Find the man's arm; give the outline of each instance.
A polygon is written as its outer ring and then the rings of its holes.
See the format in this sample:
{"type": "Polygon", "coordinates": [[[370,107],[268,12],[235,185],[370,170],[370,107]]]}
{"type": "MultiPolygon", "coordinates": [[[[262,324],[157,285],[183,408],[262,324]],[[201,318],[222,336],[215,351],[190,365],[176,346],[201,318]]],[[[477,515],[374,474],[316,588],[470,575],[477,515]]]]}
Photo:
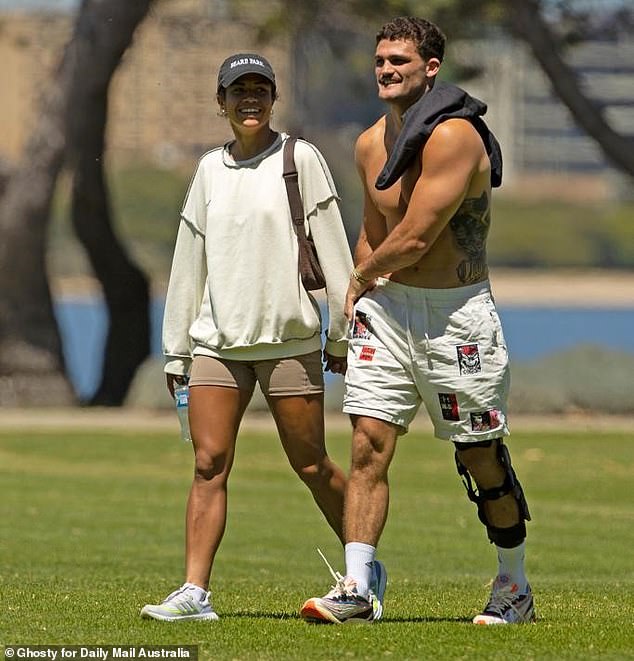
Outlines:
{"type": "Polygon", "coordinates": [[[356,266],[352,273],[346,297],[345,314],[348,319],[352,319],[354,303],[365,291],[373,286],[375,278],[400,270],[418,262],[428,251],[463,202],[474,174],[478,168],[482,153],[482,143],[472,127],[462,120],[448,120],[436,129],[423,148],[421,155],[421,173],[413,188],[404,218],[367,257],[361,261],[355,260],[356,266]]]}
{"type": "Polygon", "coordinates": [[[365,226],[362,226],[360,232],[353,255],[353,260],[355,265],[360,263],[368,259],[372,252],[372,250],[368,242],[365,226]]]}
{"type": "Polygon", "coordinates": [[[359,264],[367,260],[373,252],[387,236],[387,224],[385,218],[376,207],[368,192],[368,178],[365,172],[364,165],[366,158],[367,142],[370,138],[365,132],[359,138],[355,147],[355,159],[357,170],[363,189],[364,196],[363,211],[363,222],[360,234],[353,255],[355,264],[359,264]]]}
{"type": "Polygon", "coordinates": [[[410,266],[420,260],[428,251],[462,203],[481,158],[482,143],[471,126],[463,120],[448,120],[436,129],[423,149],[421,173],[413,188],[406,212],[402,220],[368,258],[357,265],[357,272],[366,280],[371,280],[379,276],[410,266]]]}

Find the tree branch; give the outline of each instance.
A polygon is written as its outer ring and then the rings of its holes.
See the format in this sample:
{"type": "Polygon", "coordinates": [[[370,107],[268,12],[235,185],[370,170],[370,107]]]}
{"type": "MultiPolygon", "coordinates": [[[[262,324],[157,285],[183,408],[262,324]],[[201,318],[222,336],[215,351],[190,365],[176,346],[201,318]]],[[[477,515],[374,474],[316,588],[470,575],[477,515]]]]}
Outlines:
{"type": "Polygon", "coordinates": [[[611,164],[627,174],[634,177],[634,139],[619,134],[612,129],[605,119],[601,108],[582,92],[576,74],[565,62],[560,54],[557,41],[542,18],[539,0],[508,0],[508,17],[512,32],[528,44],[534,56],[549,79],[556,93],[569,110],[577,123],[589,136],[595,140],[611,164]]]}

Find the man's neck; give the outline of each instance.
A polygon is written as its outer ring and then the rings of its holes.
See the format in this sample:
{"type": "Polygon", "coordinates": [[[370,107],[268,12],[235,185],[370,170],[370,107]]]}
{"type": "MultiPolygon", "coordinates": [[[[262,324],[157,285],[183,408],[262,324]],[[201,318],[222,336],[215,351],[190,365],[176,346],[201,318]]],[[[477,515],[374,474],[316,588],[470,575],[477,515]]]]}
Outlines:
{"type": "Polygon", "coordinates": [[[432,89],[434,83],[428,83],[424,90],[419,95],[405,99],[395,100],[389,104],[389,116],[391,117],[395,127],[400,131],[403,124],[403,116],[407,110],[432,89]]]}

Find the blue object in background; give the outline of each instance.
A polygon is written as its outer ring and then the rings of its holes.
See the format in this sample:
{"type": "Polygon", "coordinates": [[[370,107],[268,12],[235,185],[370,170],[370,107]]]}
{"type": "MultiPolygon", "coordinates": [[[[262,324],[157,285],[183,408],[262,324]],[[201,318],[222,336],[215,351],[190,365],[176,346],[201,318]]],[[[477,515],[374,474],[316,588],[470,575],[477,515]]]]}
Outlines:
{"type": "Polygon", "coordinates": [[[511,359],[523,361],[532,360],[548,354],[568,349],[579,344],[594,344],[610,349],[634,353],[634,309],[612,308],[598,308],[498,307],[498,312],[501,320],[511,359]]]}
{"type": "Polygon", "coordinates": [[[108,315],[106,305],[101,299],[85,298],[63,299],[54,302],[54,310],[59,326],[63,344],[63,348],[68,374],[80,399],[89,399],[97,390],[103,366],[103,351],[105,346],[108,323],[108,315]]]}
{"type": "MultiPolygon", "coordinates": [[[[572,348],[576,345],[589,343],[610,349],[634,353],[634,309],[609,308],[545,307],[510,307],[498,306],[511,359],[519,361],[530,361],[548,354],[572,348]]],[[[53,306],[60,328],[69,375],[81,399],[89,399],[97,389],[101,375],[107,328],[107,311],[103,300],[94,298],[58,299],[53,306]]],[[[161,356],[161,332],[164,304],[164,299],[155,299],[151,305],[151,353],[156,356],[161,356]]],[[[329,373],[325,373],[326,380],[336,378],[329,373]]],[[[326,324],[327,314],[322,307],[322,314],[326,324]]]]}

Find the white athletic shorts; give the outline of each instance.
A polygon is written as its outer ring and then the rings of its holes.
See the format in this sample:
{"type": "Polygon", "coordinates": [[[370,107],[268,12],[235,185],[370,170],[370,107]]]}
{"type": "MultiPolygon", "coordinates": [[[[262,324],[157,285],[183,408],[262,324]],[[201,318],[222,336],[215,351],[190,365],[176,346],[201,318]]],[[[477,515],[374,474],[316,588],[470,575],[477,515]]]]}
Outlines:
{"type": "Polygon", "coordinates": [[[427,289],[408,286],[379,278],[376,288],[368,292],[356,303],[354,319],[351,323],[343,411],[351,415],[371,417],[398,425],[405,433],[423,402],[433,423],[436,437],[454,442],[478,442],[509,435],[506,420],[508,392],[510,381],[507,347],[488,281],[453,289],[427,289]]]}

